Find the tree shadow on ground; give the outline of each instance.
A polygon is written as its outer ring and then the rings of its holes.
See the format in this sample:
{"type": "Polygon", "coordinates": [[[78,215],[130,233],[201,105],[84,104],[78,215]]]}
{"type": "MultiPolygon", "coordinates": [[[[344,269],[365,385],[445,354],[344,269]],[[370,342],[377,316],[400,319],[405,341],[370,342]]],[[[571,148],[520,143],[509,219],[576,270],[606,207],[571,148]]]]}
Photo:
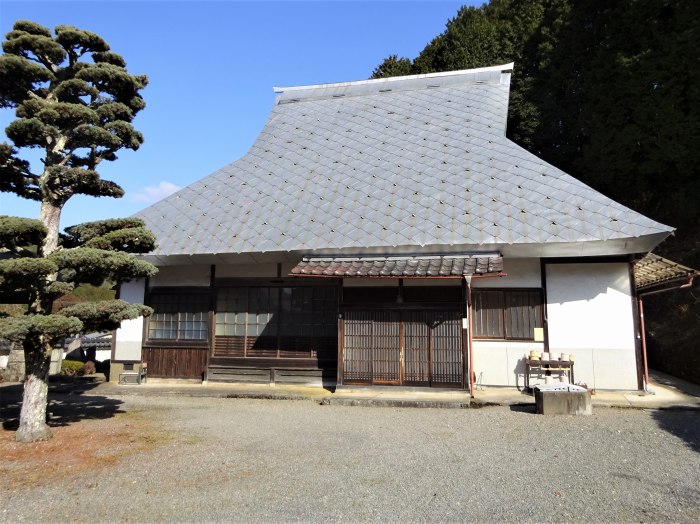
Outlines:
{"type": "MultiPolygon", "coordinates": [[[[102,396],[85,395],[85,393],[98,385],[98,383],[85,382],[68,385],[62,384],[58,387],[50,387],[47,411],[47,424],[52,427],[66,426],[87,419],[104,419],[113,417],[118,413],[125,413],[120,408],[122,401],[102,396]]],[[[0,386],[0,418],[4,430],[12,431],[18,429],[22,398],[23,388],[22,384],[0,386]]]]}
{"type": "Polygon", "coordinates": [[[681,439],[692,449],[696,452],[700,453],[700,409],[670,408],[668,409],[660,409],[651,411],[651,416],[661,429],[681,439]]]}

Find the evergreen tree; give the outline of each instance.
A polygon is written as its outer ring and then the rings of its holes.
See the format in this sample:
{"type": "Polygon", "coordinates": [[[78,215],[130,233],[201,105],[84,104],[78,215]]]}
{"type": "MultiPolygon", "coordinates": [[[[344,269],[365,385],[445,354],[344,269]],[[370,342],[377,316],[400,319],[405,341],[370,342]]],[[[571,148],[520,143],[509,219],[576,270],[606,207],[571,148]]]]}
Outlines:
{"type": "Polygon", "coordinates": [[[52,345],[66,336],[85,330],[115,329],[122,320],[150,314],[150,308],[115,300],[79,304],[53,312],[54,301],[72,291],[76,285],[86,283],[98,286],[106,281],[119,282],[154,275],[156,267],[131,255],[153,250],[155,238],[138,219],[112,219],[72,226],[59,234],[60,213],[64,205],[74,194],[121,197],[124,191],[114,182],[101,179],[97,169],[100,162],[116,160],[116,152],[124,148],[137,150],[144,138],[131,124],[134,117],[145,105],[139,91],[147,85],[147,77],[128,74],[124,58],[111,51],[107,43],[96,34],[69,26],[57,26],[53,36],[49,29],[30,21],[17,21],[2,45],[4,53],[0,58],[0,107],[15,109],[16,118],[5,130],[13,145],[0,143],[0,189],[41,203],[39,220],[1,216],[0,224],[0,292],[25,298],[27,308],[25,316],[0,318],[0,337],[23,345],[25,357],[26,375],[17,441],[28,442],[50,438],[51,433],[46,421],[49,364],[52,345]],[[39,148],[43,154],[41,171],[32,171],[30,164],[19,157],[17,148],[39,148]]]}
{"type": "Polygon", "coordinates": [[[568,10],[569,0],[494,0],[479,7],[463,6],[454,17],[447,22],[445,31],[433,39],[412,62],[406,58],[402,59],[401,68],[395,67],[396,55],[386,58],[373,72],[372,78],[377,78],[407,74],[421,74],[483,67],[515,62],[515,73],[512,80],[509,110],[508,137],[525,147],[531,147],[539,122],[539,110],[525,94],[531,91],[533,77],[554,47],[553,43],[560,27],[562,17],[568,10]]]}
{"type": "Polygon", "coordinates": [[[544,157],[615,199],[658,220],[678,227],[681,235],[689,234],[699,226],[700,208],[698,204],[700,152],[696,145],[700,139],[700,76],[698,48],[700,44],[700,3],[671,0],[650,0],[643,2],[597,2],[588,0],[576,2],[569,13],[548,63],[538,71],[533,87],[526,95],[540,108],[541,119],[534,144],[544,157]]]}
{"type": "Polygon", "coordinates": [[[412,74],[412,64],[410,59],[403,57],[400,58],[396,55],[390,55],[378,66],[374,70],[370,78],[383,78],[399,76],[404,76],[412,74]]]}

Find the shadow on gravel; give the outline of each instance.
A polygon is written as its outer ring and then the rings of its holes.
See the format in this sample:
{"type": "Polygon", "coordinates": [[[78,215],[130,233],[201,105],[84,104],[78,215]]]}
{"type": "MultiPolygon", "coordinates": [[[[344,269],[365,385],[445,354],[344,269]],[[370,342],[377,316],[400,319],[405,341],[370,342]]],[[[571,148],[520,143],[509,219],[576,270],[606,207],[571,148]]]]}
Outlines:
{"type": "Polygon", "coordinates": [[[660,428],[667,432],[672,434],[681,439],[692,449],[696,452],[700,453],[700,410],[694,409],[669,408],[651,411],[651,416],[660,428]]]}
{"type": "Polygon", "coordinates": [[[522,403],[520,404],[513,404],[509,406],[511,411],[516,412],[528,413],[532,413],[532,414],[536,413],[536,405],[532,403],[522,403]]]}
{"type": "MultiPolygon", "coordinates": [[[[47,410],[47,424],[52,427],[65,426],[86,419],[101,419],[110,418],[119,413],[123,413],[119,406],[124,402],[101,396],[83,396],[83,393],[96,387],[98,383],[85,382],[86,383],[61,384],[56,387],[51,385],[49,391],[49,400],[47,410]]],[[[23,389],[22,384],[14,384],[0,387],[0,418],[4,430],[16,430],[18,426],[23,389]]]]}

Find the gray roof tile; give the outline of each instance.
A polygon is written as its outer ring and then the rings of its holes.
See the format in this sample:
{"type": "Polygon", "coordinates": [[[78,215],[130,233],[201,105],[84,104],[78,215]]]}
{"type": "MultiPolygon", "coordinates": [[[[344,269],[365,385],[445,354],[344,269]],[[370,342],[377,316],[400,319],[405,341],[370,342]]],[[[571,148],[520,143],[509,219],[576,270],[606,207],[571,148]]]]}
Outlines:
{"type": "Polygon", "coordinates": [[[278,95],[266,125],[246,156],[138,213],[159,238],[155,255],[339,249],[390,248],[395,246],[525,244],[622,239],[673,231],[613,201],[557,169],[505,138],[509,76],[496,71],[452,73],[352,84],[290,89],[278,95]],[[392,92],[378,92],[385,85],[392,85],[392,92]],[[332,93],[346,95],[334,99],[332,93]],[[432,83],[441,87],[427,88],[432,83]]]}

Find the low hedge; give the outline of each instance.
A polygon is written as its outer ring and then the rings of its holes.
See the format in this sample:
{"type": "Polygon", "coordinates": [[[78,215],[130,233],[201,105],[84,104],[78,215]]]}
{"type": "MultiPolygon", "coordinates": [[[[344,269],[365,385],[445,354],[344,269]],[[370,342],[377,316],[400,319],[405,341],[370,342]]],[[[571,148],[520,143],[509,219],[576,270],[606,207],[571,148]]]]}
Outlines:
{"type": "Polygon", "coordinates": [[[80,361],[70,360],[63,360],[61,366],[61,370],[60,374],[66,376],[82,376],[84,373],[84,363],[80,361]]]}

